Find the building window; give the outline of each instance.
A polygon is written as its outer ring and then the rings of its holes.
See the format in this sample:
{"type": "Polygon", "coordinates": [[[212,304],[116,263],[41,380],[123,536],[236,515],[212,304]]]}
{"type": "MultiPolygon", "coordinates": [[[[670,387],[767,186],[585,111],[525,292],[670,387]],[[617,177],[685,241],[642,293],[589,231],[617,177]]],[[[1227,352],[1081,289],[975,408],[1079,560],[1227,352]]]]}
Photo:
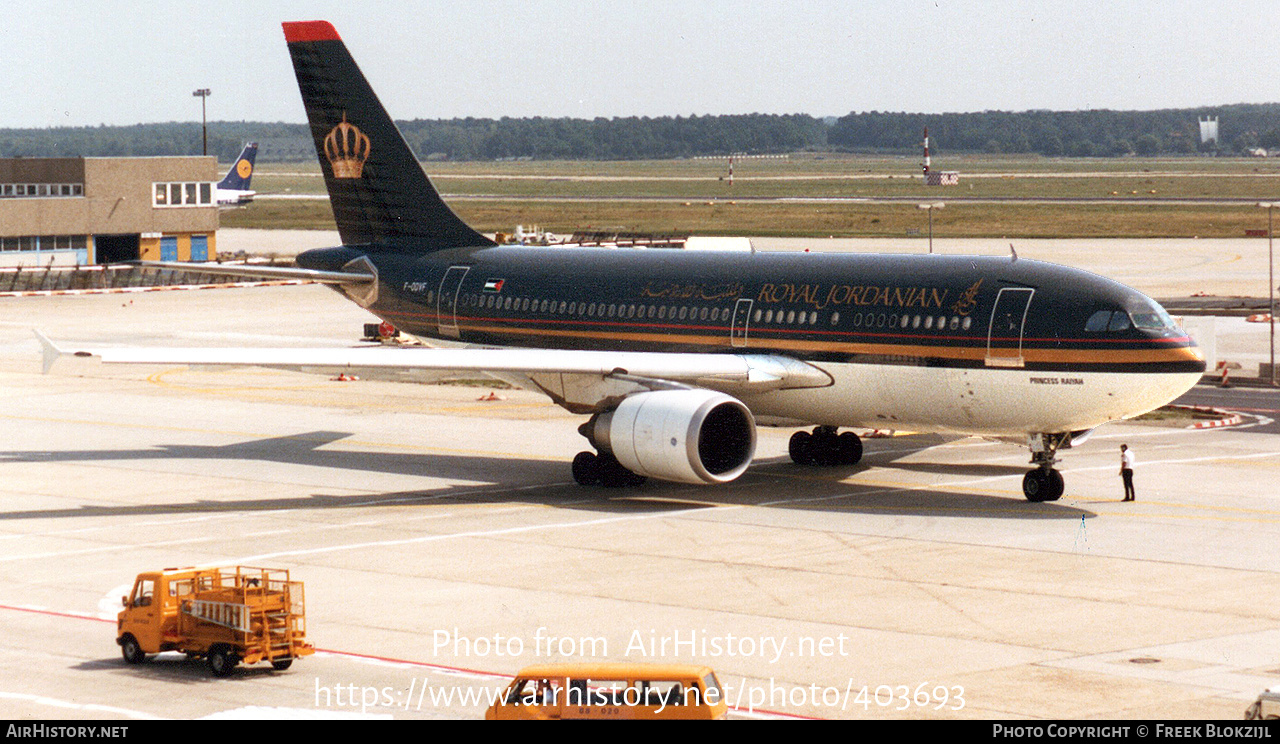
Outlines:
{"type": "Polygon", "coordinates": [[[86,250],[89,238],[85,235],[56,235],[54,236],[21,236],[0,238],[0,252],[24,252],[66,250],[86,250]]]}
{"type": "Polygon", "coordinates": [[[153,184],[153,207],[200,207],[213,205],[213,184],[206,182],[172,182],[164,183],[158,182],[153,184]]]}
{"type": "Polygon", "coordinates": [[[0,198],[31,197],[66,197],[83,196],[83,184],[59,183],[45,183],[41,184],[29,183],[18,184],[14,183],[0,184],[0,198]]]}

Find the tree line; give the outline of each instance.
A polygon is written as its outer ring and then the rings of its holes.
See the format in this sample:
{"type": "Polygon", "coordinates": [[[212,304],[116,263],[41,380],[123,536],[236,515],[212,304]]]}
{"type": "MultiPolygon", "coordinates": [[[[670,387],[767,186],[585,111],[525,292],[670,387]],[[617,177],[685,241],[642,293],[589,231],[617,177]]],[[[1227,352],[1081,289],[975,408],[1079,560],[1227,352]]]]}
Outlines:
{"type": "MultiPolygon", "coordinates": [[[[1280,149],[1280,104],[1241,104],[1208,108],[1146,111],[1043,111],[930,114],[872,111],[825,119],[807,115],[727,115],[577,119],[565,118],[474,118],[398,122],[408,144],[420,158],[467,161],[509,159],[637,160],[799,152],[919,153],[923,129],[928,127],[932,154],[1001,153],[1088,157],[1212,153],[1239,154],[1259,148],[1280,149]],[[1201,143],[1199,119],[1216,116],[1220,135],[1216,141],[1201,143]]],[[[42,129],[0,129],[0,157],[117,156],[200,155],[200,124],[172,122],[126,126],[66,127],[42,129]]],[[[247,140],[265,143],[259,155],[262,160],[313,159],[306,124],[247,122],[211,122],[208,127],[208,152],[229,163],[247,140]]]]}

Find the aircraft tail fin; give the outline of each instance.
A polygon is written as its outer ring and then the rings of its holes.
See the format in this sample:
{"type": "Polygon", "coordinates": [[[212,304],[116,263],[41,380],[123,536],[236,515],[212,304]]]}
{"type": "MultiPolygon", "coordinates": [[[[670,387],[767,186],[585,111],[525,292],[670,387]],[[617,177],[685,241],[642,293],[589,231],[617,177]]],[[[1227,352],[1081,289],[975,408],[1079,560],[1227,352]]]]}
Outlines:
{"type": "Polygon", "coordinates": [[[494,244],[462,221],[441,198],[332,25],[326,21],[284,22],[285,34],[340,236],[345,245],[364,245],[371,249],[423,253],[452,248],[489,246],[494,244]]]}
{"type": "Polygon", "coordinates": [[[255,162],[258,145],[255,141],[246,145],[224,178],[216,185],[219,189],[243,191],[249,190],[255,162]]]}

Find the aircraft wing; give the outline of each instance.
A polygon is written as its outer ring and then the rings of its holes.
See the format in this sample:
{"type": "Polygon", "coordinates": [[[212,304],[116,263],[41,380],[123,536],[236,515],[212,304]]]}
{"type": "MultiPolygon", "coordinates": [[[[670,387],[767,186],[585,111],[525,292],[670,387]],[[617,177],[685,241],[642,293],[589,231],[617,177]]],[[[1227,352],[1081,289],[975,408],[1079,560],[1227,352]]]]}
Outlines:
{"type": "Polygon", "coordinates": [[[44,350],[45,372],[60,356],[97,357],[106,363],[169,365],[249,366],[330,373],[372,371],[410,372],[414,371],[475,372],[522,375],[535,380],[549,374],[620,380],[645,386],[665,382],[707,387],[753,390],[805,387],[824,387],[832,383],[827,373],[809,364],[781,355],[688,353],[624,352],[484,347],[452,348],[409,347],[293,348],[149,348],[143,347],[63,349],[36,331],[44,350]]]}

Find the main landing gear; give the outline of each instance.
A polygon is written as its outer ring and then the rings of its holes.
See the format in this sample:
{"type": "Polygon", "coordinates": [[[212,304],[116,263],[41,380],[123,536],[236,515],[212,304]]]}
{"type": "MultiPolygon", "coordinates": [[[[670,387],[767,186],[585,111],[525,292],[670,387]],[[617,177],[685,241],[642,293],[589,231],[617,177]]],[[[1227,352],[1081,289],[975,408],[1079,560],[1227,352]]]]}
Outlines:
{"type": "Polygon", "coordinates": [[[811,432],[799,431],[792,435],[789,444],[789,455],[796,464],[812,466],[846,466],[853,465],[860,461],[863,453],[863,446],[860,438],[853,432],[838,433],[836,427],[828,426],[818,426],[811,432]]]}
{"type": "Polygon", "coordinates": [[[1026,473],[1023,480],[1023,491],[1027,500],[1033,502],[1055,501],[1063,495],[1065,487],[1061,473],[1053,467],[1057,460],[1055,455],[1058,448],[1064,446],[1070,447],[1071,434],[1040,434],[1032,435],[1030,445],[1032,457],[1031,462],[1036,468],[1026,473]]]}

